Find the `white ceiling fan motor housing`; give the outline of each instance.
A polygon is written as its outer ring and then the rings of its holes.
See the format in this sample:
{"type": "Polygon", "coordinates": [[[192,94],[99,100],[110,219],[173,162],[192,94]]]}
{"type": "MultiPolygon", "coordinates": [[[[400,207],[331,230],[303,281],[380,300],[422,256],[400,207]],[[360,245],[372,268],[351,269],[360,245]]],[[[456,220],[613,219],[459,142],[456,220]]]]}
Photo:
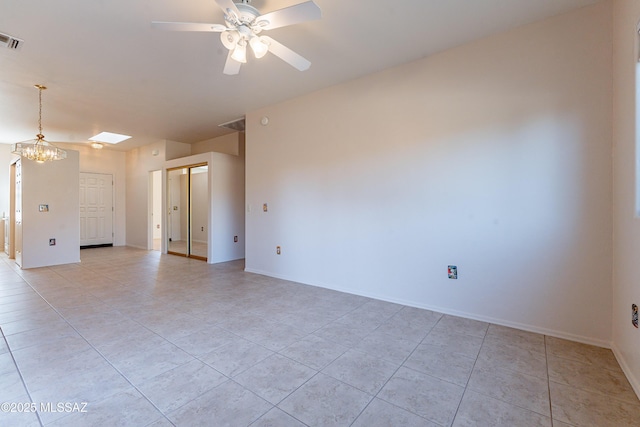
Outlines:
{"type": "Polygon", "coordinates": [[[239,21],[244,24],[248,24],[254,21],[260,15],[259,11],[255,8],[246,3],[236,3],[236,6],[241,15],[238,18],[239,21]]]}

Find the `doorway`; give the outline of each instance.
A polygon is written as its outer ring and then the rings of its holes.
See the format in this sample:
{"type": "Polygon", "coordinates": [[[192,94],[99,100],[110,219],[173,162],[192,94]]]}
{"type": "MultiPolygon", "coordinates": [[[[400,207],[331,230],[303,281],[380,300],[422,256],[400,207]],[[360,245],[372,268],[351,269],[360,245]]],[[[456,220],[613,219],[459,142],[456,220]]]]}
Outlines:
{"type": "Polygon", "coordinates": [[[149,250],[160,251],[162,250],[162,238],[163,234],[162,215],[162,171],[159,170],[149,172],[149,183],[150,189],[149,194],[151,195],[149,207],[148,237],[149,235],[148,248],[149,250]]]}
{"type": "Polygon", "coordinates": [[[208,221],[209,217],[208,194],[208,163],[202,163],[167,170],[167,253],[203,260],[207,261],[209,238],[208,221]]]}

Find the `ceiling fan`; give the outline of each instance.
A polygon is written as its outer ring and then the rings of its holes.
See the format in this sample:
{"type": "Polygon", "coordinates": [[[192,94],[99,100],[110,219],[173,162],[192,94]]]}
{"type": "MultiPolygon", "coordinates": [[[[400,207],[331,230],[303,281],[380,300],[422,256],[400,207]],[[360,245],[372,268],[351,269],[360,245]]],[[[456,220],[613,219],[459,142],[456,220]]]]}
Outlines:
{"type": "Polygon", "coordinates": [[[269,30],[313,20],[320,19],[321,12],[318,6],[311,0],[261,15],[259,11],[248,3],[252,0],[241,0],[235,4],[233,0],[215,0],[224,13],[225,24],[170,22],[164,22],[152,21],[152,27],[160,29],[174,31],[219,32],[222,43],[229,51],[223,73],[229,75],[238,74],[242,63],[246,63],[247,46],[251,47],[256,58],[260,58],[270,52],[300,71],[307,70],[311,64],[308,60],[270,37],[259,34],[264,30],[269,30]]]}

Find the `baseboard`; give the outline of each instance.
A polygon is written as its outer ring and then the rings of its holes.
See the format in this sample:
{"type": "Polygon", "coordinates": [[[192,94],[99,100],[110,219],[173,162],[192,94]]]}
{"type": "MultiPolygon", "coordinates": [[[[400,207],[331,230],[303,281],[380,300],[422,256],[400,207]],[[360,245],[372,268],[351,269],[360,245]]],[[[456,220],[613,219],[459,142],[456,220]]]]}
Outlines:
{"type": "Polygon", "coordinates": [[[144,246],[135,245],[129,244],[127,244],[123,246],[139,249],[146,250],[151,250],[144,246]]]}
{"type": "Polygon", "coordinates": [[[564,332],[511,321],[503,319],[480,315],[427,304],[423,304],[401,299],[394,298],[347,288],[342,288],[330,285],[315,283],[304,283],[294,278],[254,269],[245,268],[246,272],[263,275],[303,284],[361,296],[412,307],[434,311],[440,313],[471,319],[531,332],[582,343],[610,349],[612,342],[564,332]]]}
{"type": "Polygon", "coordinates": [[[78,259],[74,261],[70,261],[58,262],[52,264],[42,265],[37,265],[25,267],[18,265],[15,261],[15,259],[8,259],[8,261],[13,261],[14,265],[19,269],[22,270],[26,270],[38,268],[44,268],[62,266],[68,265],[77,264],[81,263],[81,259],[78,259]]]}
{"type": "Polygon", "coordinates": [[[633,371],[629,366],[626,361],[617,347],[614,343],[611,348],[621,368],[626,376],[632,387],[639,399],[640,399],[640,379],[637,375],[638,373],[633,371]]]}

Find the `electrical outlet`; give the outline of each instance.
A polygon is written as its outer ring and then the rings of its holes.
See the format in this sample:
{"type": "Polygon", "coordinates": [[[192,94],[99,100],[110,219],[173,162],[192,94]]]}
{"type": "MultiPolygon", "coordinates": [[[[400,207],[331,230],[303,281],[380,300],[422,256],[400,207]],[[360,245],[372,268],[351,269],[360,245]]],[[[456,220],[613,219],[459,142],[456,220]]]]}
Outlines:
{"type": "Polygon", "coordinates": [[[458,279],[457,266],[453,265],[449,265],[448,268],[448,278],[451,279],[458,279]]]}
{"type": "Polygon", "coordinates": [[[263,212],[268,212],[268,205],[269,204],[265,203],[263,205],[263,212]]]}
{"type": "Polygon", "coordinates": [[[50,238],[49,241],[49,246],[55,246],[56,244],[56,239],[54,238],[50,238]]]}
{"type": "Polygon", "coordinates": [[[276,248],[276,253],[277,255],[281,255],[281,248],[282,247],[278,246],[276,248]]]}
{"type": "Polygon", "coordinates": [[[237,243],[238,241],[238,236],[234,236],[234,242],[237,243]]]}

